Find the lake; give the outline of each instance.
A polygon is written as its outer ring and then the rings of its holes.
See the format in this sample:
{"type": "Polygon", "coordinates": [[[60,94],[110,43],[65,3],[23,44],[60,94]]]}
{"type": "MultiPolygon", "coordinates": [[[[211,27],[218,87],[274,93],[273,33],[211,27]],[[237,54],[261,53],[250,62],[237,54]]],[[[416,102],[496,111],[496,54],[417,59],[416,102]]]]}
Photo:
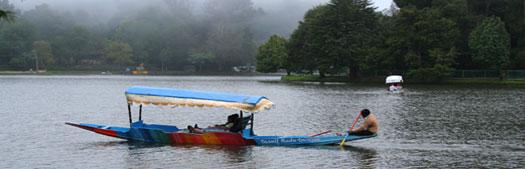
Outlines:
{"type": "MultiPolygon", "coordinates": [[[[284,83],[274,76],[0,76],[0,99],[2,123],[0,130],[0,168],[415,168],[525,168],[525,88],[484,86],[406,85],[404,94],[387,94],[387,85],[377,85],[326,83],[284,83]],[[128,126],[127,106],[124,94],[126,88],[134,85],[178,88],[249,94],[266,96],[277,105],[271,110],[255,114],[254,130],[257,135],[305,135],[319,133],[327,130],[342,131],[349,127],[360,110],[367,108],[377,115],[380,125],[379,137],[356,143],[350,147],[328,146],[298,147],[248,146],[243,147],[229,146],[179,146],[133,143],[100,135],[66,125],[63,122],[80,122],[128,126]]],[[[202,126],[223,123],[228,115],[237,111],[217,108],[158,107],[146,106],[142,115],[146,123],[169,124],[184,126],[196,124],[202,126]]]]}

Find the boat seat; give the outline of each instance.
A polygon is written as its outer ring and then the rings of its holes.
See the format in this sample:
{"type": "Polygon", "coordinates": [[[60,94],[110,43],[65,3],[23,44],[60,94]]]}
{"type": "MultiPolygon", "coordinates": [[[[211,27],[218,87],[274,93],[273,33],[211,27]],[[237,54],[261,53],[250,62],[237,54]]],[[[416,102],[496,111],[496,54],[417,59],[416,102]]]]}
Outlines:
{"type": "Polygon", "coordinates": [[[228,131],[233,132],[240,132],[244,130],[248,125],[250,121],[251,117],[252,116],[249,116],[245,117],[241,117],[243,118],[239,120],[241,121],[237,121],[240,119],[237,119],[237,120],[234,124],[228,131]]]}

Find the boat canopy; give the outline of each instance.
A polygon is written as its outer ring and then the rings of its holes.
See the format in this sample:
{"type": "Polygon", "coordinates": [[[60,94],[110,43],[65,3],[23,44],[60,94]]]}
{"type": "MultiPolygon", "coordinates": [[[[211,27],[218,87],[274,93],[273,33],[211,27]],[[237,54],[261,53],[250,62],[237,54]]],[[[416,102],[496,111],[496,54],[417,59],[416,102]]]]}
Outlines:
{"type": "Polygon", "coordinates": [[[403,81],[402,76],[398,75],[390,75],[392,76],[388,76],[386,79],[386,84],[395,83],[403,83],[403,81]]]}
{"type": "Polygon", "coordinates": [[[247,111],[250,112],[259,112],[272,107],[273,103],[264,96],[251,96],[235,94],[214,92],[196,91],[179,89],[146,87],[135,86],[128,88],[125,92],[128,104],[143,104],[147,105],[150,104],[162,106],[181,106],[214,107],[222,107],[247,111]]]}

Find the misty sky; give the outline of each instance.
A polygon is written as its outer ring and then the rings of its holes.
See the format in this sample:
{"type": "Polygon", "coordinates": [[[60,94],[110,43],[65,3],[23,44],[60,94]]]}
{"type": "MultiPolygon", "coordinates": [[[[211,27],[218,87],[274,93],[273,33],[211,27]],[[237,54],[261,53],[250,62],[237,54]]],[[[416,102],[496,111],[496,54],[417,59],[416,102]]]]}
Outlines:
{"type": "MultiPolygon", "coordinates": [[[[259,6],[266,9],[270,9],[274,7],[278,4],[283,1],[290,1],[288,0],[251,0],[256,4],[254,5],[259,6]]],[[[379,9],[377,10],[382,10],[389,7],[392,2],[392,0],[372,0],[374,6],[375,6],[379,9]]],[[[325,3],[329,1],[330,0],[294,0],[298,2],[298,3],[302,3],[315,5],[325,3]]]]}
{"type": "MultiPolygon", "coordinates": [[[[75,14],[81,14],[85,13],[89,16],[80,22],[82,22],[87,25],[96,25],[102,23],[106,23],[117,14],[132,14],[145,8],[165,3],[166,0],[9,0],[17,8],[26,11],[33,9],[37,5],[45,4],[49,5],[52,9],[66,11],[75,14]]],[[[303,18],[305,12],[317,5],[328,3],[331,0],[252,0],[255,8],[261,8],[264,13],[257,21],[260,25],[255,25],[255,32],[259,32],[258,39],[265,39],[273,34],[278,34],[283,36],[287,36],[291,34],[298,24],[303,18]],[[260,27],[265,29],[256,29],[260,27]]],[[[390,7],[392,0],[372,0],[373,6],[375,6],[377,11],[381,11],[390,7]]],[[[188,0],[191,4],[191,8],[196,12],[203,10],[202,6],[206,0],[188,0]]]]}
{"type": "MultiPolygon", "coordinates": [[[[11,0],[11,2],[15,4],[17,8],[24,10],[28,10],[32,8],[36,5],[46,3],[52,6],[63,7],[82,6],[86,4],[89,4],[93,2],[97,2],[97,0],[11,0]]],[[[261,8],[270,10],[273,8],[279,8],[279,5],[286,1],[294,1],[298,3],[303,3],[300,5],[309,5],[313,6],[324,3],[328,2],[330,0],[252,0],[256,6],[261,8]]],[[[393,0],[372,0],[373,5],[377,7],[379,11],[389,7],[393,0]]],[[[111,0],[105,0],[106,4],[111,4],[111,0]]],[[[127,0],[112,0],[115,1],[125,2],[127,0]]],[[[104,5],[99,5],[103,8],[108,6],[104,5]]]]}

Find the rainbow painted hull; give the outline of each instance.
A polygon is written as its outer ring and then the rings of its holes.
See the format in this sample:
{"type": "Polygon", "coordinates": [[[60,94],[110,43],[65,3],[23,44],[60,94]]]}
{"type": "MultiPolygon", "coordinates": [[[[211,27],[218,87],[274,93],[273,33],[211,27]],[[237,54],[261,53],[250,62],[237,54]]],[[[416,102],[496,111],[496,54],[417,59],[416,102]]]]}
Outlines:
{"type": "Polygon", "coordinates": [[[131,124],[131,128],[79,123],[81,124],[67,123],[66,124],[88,130],[100,134],[112,137],[134,141],[157,143],[161,143],[175,145],[193,144],[196,145],[234,145],[238,146],[255,145],[284,146],[309,145],[332,145],[341,143],[343,139],[348,142],[375,137],[377,135],[369,136],[353,136],[355,135],[345,136],[329,135],[313,137],[309,136],[262,136],[252,135],[250,129],[243,130],[242,133],[235,133],[224,131],[208,131],[203,134],[188,133],[186,129],[179,129],[175,126],[142,123],[142,120],[131,124]]]}
{"type": "Polygon", "coordinates": [[[203,134],[199,134],[189,133],[177,128],[176,126],[145,124],[141,122],[134,122],[130,128],[109,126],[93,124],[88,124],[82,123],[78,124],[72,123],[66,123],[66,124],[88,130],[100,134],[108,136],[132,141],[136,141],[177,145],[191,144],[202,145],[236,145],[240,146],[249,145],[254,145],[256,141],[244,139],[240,133],[234,133],[222,131],[212,132],[207,132],[203,134]]]}

